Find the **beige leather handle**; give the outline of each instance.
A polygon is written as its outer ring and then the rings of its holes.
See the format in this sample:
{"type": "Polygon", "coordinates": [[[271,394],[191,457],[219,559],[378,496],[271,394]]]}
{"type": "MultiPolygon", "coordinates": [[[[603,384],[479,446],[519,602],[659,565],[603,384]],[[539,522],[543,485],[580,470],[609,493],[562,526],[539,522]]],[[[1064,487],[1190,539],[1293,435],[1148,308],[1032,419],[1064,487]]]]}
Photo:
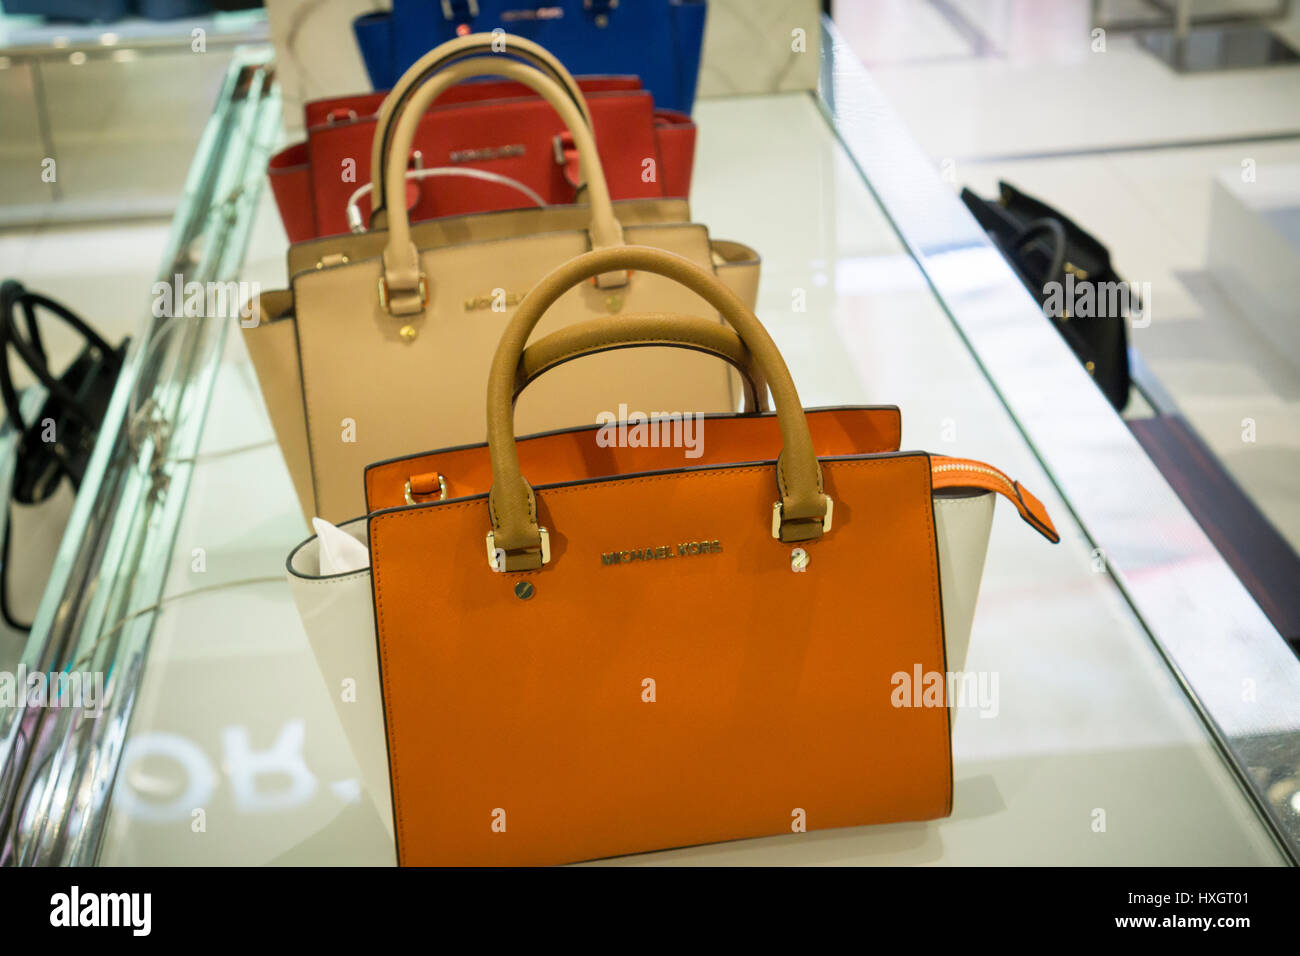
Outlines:
{"type": "MultiPolygon", "coordinates": [[[[593,250],[623,245],[622,228],[615,216],[591,130],[572,101],[563,92],[559,86],[532,67],[500,56],[485,56],[462,61],[438,74],[419,88],[400,117],[386,158],[385,203],[388,210],[388,237],[383,256],[385,272],[380,284],[380,300],[394,316],[421,314],[427,303],[429,291],[420,270],[418,252],[410,237],[410,223],[404,200],[406,160],[421,116],[438,95],[453,84],[473,76],[496,75],[520,82],[535,90],[555,108],[573,136],[591,205],[590,239],[593,250]]],[[[597,284],[603,289],[627,284],[626,272],[618,271],[599,276],[597,284]]]]}
{"type": "Polygon", "coordinates": [[[767,385],[746,345],[735,332],[713,320],[668,314],[621,315],[618,319],[597,318],[575,323],[548,335],[527,347],[522,354],[515,378],[514,395],[516,399],[527,386],[547,371],[578,358],[614,349],[636,347],[673,347],[704,352],[729,363],[741,373],[744,390],[744,409],[749,412],[767,411],[767,385]]]}
{"type": "MultiPolygon", "coordinates": [[[[490,370],[487,399],[487,433],[493,476],[489,502],[493,527],[488,535],[488,554],[496,571],[535,570],[549,560],[549,535],[538,526],[534,493],[521,473],[513,429],[513,402],[516,374],[528,337],[547,309],[564,293],[585,280],[612,270],[638,270],[662,275],[696,292],[721,314],[742,339],[771,389],[784,445],[776,466],[778,501],[775,508],[774,531],[783,542],[818,538],[829,526],[831,502],[822,492],[821,472],[794,382],[770,335],[744,303],[716,277],[685,258],[643,245],[586,252],[551,272],[528,293],[502,335],[490,370]]],[[[661,338],[672,338],[672,325],[666,323],[661,338]]]]}
{"type": "Polygon", "coordinates": [[[384,162],[394,130],[394,119],[402,114],[410,98],[421,83],[456,62],[475,56],[491,55],[511,57],[537,69],[560,85],[581,112],[588,127],[592,125],[590,114],[584,97],[575,79],[549,51],[531,40],[509,34],[477,33],[443,43],[419,59],[402,75],[381,104],[372,143],[371,168],[373,178],[371,228],[383,228],[385,166],[384,162]]]}

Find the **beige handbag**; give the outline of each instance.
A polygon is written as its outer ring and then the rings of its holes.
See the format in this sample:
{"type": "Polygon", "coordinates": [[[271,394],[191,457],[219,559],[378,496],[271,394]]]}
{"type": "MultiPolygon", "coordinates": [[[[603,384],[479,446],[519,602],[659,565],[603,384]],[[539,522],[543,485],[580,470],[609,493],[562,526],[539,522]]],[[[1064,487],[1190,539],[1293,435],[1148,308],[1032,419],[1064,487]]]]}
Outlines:
{"type": "MultiPolygon", "coordinates": [[[[539,48],[520,38],[506,37],[506,52],[492,52],[490,35],[461,38],[431,52],[398,83],[405,102],[384,109],[375,135],[388,144],[373,187],[382,198],[388,228],[296,244],[288,252],[292,290],[263,294],[245,340],[305,515],[339,521],[364,513],[363,470],[367,464],[419,448],[480,441],[486,422],[481,390],[499,337],[524,295],[550,270],[589,250],[636,244],[671,251],[715,273],[752,309],[757,291],[759,257],[743,244],[711,241],[705,226],[690,222],[685,201],[656,199],[612,203],[575,83],[537,67],[539,48]],[[418,121],[441,92],[457,82],[485,74],[515,80],[535,90],[561,114],[579,152],[589,205],[560,206],[444,218],[411,226],[404,201],[407,158],[418,121]]],[[[517,424],[520,433],[594,423],[601,412],[734,412],[740,392],[736,374],[707,356],[657,348],[615,350],[559,369],[537,385],[517,424]]],[[[658,275],[616,271],[571,291],[549,312],[539,335],[584,319],[624,312],[701,312],[696,295],[658,275]]]]}

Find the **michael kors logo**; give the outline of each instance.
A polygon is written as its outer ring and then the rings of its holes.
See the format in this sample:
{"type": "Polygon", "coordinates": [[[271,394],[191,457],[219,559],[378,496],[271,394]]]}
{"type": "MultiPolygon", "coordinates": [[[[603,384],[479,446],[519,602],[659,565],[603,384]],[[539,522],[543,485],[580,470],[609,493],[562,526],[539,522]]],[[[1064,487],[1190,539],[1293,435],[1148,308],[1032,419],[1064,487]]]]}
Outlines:
{"type": "Polygon", "coordinates": [[[514,144],[504,146],[457,150],[450,151],[449,160],[454,163],[464,163],[522,156],[526,153],[525,146],[521,144],[514,144]]]}
{"type": "Polygon", "coordinates": [[[508,292],[501,289],[496,289],[490,294],[469,297],[464,300],[464,310],[468,312],[482,310],[488,310],[502,312],[517,305],[523,301],[525,293],[508,292]]]}
{"type": "Polygon", "coordinates": [[[677,557],[719,553],[723,550],[720,540],[711,540],[683,542],[674,546],[661,546],[610,552],[601,554],[602,565],[629,564],[639,562],[671,559],[677,557]]]}
{"type": "Polygon", "coordinates": [[[515,9],[502,11],[499,16],[503,22],[510,22],[534,20],[553,20],[562,19],[565,11],[559,6],[550,6],[533,9],[515,9]]]}
{"type": "MultiPolygon", "coordinates": [[[[522,302],[526,293],[508,292],[502,289],[495,289],[489,294],[468,297],[464,301],[464,311],[488,310],[502,312],[517,305],[522,302]]],[[[604,303],[607,310],[610,314],[617,313],[623,306],[623,297],[617,293],[605,297],[604,303]]]]}

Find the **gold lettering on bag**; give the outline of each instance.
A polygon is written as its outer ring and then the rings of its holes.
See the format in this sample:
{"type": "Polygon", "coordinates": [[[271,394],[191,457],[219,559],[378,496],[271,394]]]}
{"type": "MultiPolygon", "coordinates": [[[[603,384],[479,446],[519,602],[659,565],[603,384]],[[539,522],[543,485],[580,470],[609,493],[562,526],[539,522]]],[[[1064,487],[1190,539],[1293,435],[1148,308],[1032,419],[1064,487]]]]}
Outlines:
{"type": "Polygon", "coordinates": [[[485,161],[522,156],[527,152],[523,144],[510,144],[510,145],[453,150],[449,152],[449,161],[453,163],[461,163],[485,161]]]}
{"type": "Polygon", "coordinates": [[[504,295],[498,295],[488,294],[468,297],[464,301],[464,311],[494,310],[498,311],[516,306],[523,301],[525,293],[511,292],[505,292],[504,295]]]}
{"type": "Polygon", "coordinates": [[[681,542],[675,545],[655,546],[602,553],[601,558],[602,564],[606,566],[639,563],[691,556],[721,553],[723,549],[720,539],[693,541],[681,542]]]}
{"type": "Polygon", "coordinates": [[[514,9],[501,11],[499,16],[502,21],[507,23],[519,21],[540,20],[555,20],[562,19],[564,15],[564,7],[556,6],[548,6],[535,9],[514,9]]]}

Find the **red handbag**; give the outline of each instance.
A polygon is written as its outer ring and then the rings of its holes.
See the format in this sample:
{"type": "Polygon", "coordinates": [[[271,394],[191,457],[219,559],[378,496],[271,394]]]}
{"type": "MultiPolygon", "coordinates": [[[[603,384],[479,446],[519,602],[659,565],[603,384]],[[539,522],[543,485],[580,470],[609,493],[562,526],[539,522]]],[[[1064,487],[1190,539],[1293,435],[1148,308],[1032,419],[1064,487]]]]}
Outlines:
{"type": "MultiPolygon", "coordinates": [[[[414,166],[477,170],[512,180],[532,191],[533,196],[499,181],[457,175],[454,188],[436,188],[429,179],[408,180],[407,200],[411,221],[527,206],[539,201],[560,205],[575,202],[578,182],[576,150],[556,111],[528,88],[516,82],[491,80],[463,83],[448,90],[421,120],[414,142],[414,166]]],[[[379,92],[315,101],[304,107],[307,140],[289,147],[272,157],[268,170],[272,190],[288,237],[293,242],[346,232],[370,221],[370,195],[359,196],[352,222],[348,216],[349,199],[369,180],[373,138],[383,134],[378,113],[387,93],[379,92]]],[[[613,199],[686,197],[689,192],[696,132],[694,121],[685,114],[654,108],[652,98],[635,76],[600,76],[576,78],[592,120],[599,155],[613,199]]]]}

